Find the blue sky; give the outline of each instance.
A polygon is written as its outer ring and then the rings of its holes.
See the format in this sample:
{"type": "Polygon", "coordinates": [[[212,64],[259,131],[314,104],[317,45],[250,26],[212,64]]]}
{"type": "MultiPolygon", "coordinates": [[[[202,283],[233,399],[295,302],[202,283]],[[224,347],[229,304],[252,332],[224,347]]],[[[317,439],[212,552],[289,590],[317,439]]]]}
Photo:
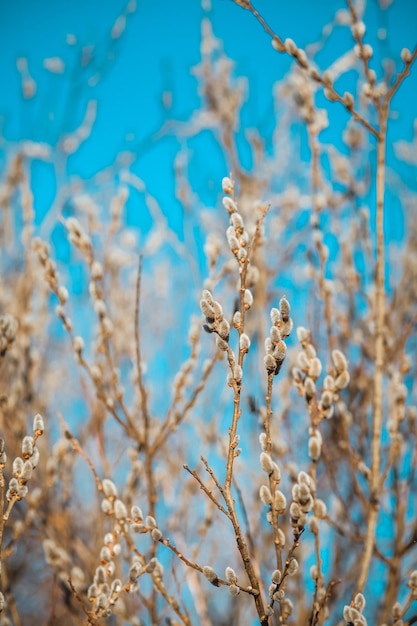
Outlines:
{"type": "MultiPolygon", "coordinates": [[[[78,47],[66,44],[66,34],[74,34],[81,45],[96,44],[98,59],[106,57],[109,31],[125,3],[118,0],[74,0],[70,2],[43,0],[34,3],[27,0],[2,0],[0,4],[0,74],[3,87],[0,93],[0,115],[4,117],[3,130],[6,137],[14,139],[29,138],[54,142],[61,130],[67,131],[82,118],[87,97],[96,98],[99,104],[94,140],[90,142],[88,157],[90,167],[84,162],[85,174],[112,161],[115,151],[127,146],[126,137],[142,139],[159,126],[161,119],[161,91],[166,88],[174,90],[174,116],[186,119],[198,105],[197,83],[189,70],[199,62],[200,21],[202,14],[200,3],[195,0],[172,2],[165,0],[139,0],[136,13],[130,16],[125,34],[111,52],[116,59],[107,66],[106,75],[96,88],[85,89],[85,82],[79,91],[75,92],[69,110],[64,114],[63,108],[72,67],[76,65],[78,47]],[[33,101],[22,103],[16,61],[17,57],[27,57],[30,71],[38,83],[37,96],[33,101]],[[53,76],[43,69],[43,58],[60,56],[68,66],[64,76],[53,76]],[[48,118],[50,111],[55,111],[55,120],[48,118]]],[[[223,40],[226,52],[236,62],[237,72],[249,76],[251,91],[245,122],[255,126],[268,109],[272,83],[280,78],[289,66],[289,60],[271,50],[269,38],[250,14],[236,6],[231,0],[212,0],[212,14],[215,33],[223,40]]],[[[317,39],[323,24],[329,22],[338,6],[345,7],[345,2],[299,0],[288,3],[265,1],[255,4],[282,38],[291,37],[301,46],[317,39]]],[[[396,0],[387,11],[376,10],[376,2],[370,2],[367,11],[368,32],[372,42],[378,29],[387,29],[388,38],[379,44],[380,49],[398,58],[402,46],[414,47],[416,41],[417,3],[412,0],[396,0]]],[[[330,60],[350,44],[348,31],[339,29],[330,40],[327,52],[319,54],[318,59],[324,69],[330,60]]],[[[416,86],[415,80],[409,80],[398,97],[410,100],[416,86]]],[[[411,118],[403,111],[405,131],[411,132],[411,118]]],[[[415,116],[412,107],[408,107],[409,116],[415,116]]]]}

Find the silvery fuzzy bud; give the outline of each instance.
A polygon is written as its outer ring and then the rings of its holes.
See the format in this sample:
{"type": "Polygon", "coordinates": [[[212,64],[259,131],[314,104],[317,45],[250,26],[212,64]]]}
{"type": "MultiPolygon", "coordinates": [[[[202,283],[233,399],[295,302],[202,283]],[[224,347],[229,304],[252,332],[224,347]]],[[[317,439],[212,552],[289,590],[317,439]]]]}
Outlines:
{"type": "Polygon", "coordinates": [[[110,589],[111,596],[117,594],[121,592],[123,586],[121,580],[119,579],[115,579],[112,583],[110,589]]]}
{"type": "Polygon", "coordinates": [[[42,417],[39,413],[34,416],[33,423],[33,432],[39,436],[43,434],[44,430],[44,422],[42,417]]]}
{"type": "Polygon", "coordinates": [[[272,496],[270,490],[266,485],[262,485],[260,488],[259,495],[260,493],[260,498],[264,505],[270,505],[272,502],[272,496]]]}
{"type": "Polygon", "coordinates": [[[312,478],[304,471],[300,471],[298,474],[297,479],[298,483],[308,486],[310,490],[314,488],[314,486],[312,478]]]}
{"type": "Polygon", "coordinates": [[[291,333],[293,328],[293,322],[291,318],[290,317],[287,321],[282,323],[280,328],[281,334],[283,338],[287,338],[291,333]]]}
{"type": "Polygon", "coordinates": [[[272,581],[275,585],[279,585],[281,581],[282,577],[282,574],[280,570],[278,569],[276,569],[272,574],[272,581]]]}
{"type": "Polygon", "coordinates": [[[214,319],[215,316],[213,307],[209,304],[207,300],[201,298],[200,303],[200,308],[202,312],[206,317],[210,319],[214,319]]]}
{"type": "Polygon", "coordinates": [[[204,289],[202,292],[202,299],[206,300],[211,306],[213,303],[213,298],[212,294],[208,289],[204,289]]]}
{"type": "Polygon", "coordinates": [[[308,445],[309,457],[314,461],[318,461],[321,455],[321,443],[320,438],[312,436],[314,437],[310,437],[308,445]]]}
{"type": "Polygon", "coordinates": [[[96,585],[101,585],[105,583],[106,581],[106,572],[104,567],[99,565],[96,569],[95,575],[94,577],[94,581],[96,585]]]}
{"type": "Polygon", "coordinates": [[[153,573],[154,577],[161,578],[162,578],[164,573],[164,569],[162,565],[157,558],[154,557],[151,561],[154,561],[153,573]]]}
{"type": "Polygon", "coordinates": [[[87,592],[87,597],[90,601],[94,600],[97,596],[98,591],[97,589],[97,585],[93,583],[93,584],[90,585],[87,592]]]}
{"type": "Polygon", "coordinates": [[[286,508],[287,504],[286,498],[284,494],[279,490],[276,490],[274,496],[274,507],[277,512],[280,513],[284,512],[286,508]]]}
{"type": "Polygon", "coordinates": [[[308,375],[313,379],[318,380],[316,379],[320,376],[322,369],[322,365],[320,360],[316,357],[310,361],[308,372],[308,375]]]}
{"type": "Polygon", "coordinates": [[[336,379],[335,384],[336,388],[340,390],[346,388],[350,381],[350,376],[347,370],[344,370],[336,379]]]}
{"type": "Polygon", "coordinates": [[[364,621],[360,621],[363,616],[361,614],[357,609],[348,605],[345,605],[343,611],[343,617],[346,622],[352,622],[359,625],[364,623],[362,622],[364,621]]]}
{"type": "Polygon", "coordinates": [[[272,479],[278,483],[281,479],[281,471],[278,465],[274,462],[272,464],[272,470],[271,475],[272,479]]]}
{"type": "Polygon", "coordinates": [[[100,560],[103,564],[108,563],[111,559],[111,553],[110,549],[106,546],[103,546],[100,551],[100,560]]]}
{"type": "Polygon", "coordinates": [[[231,584],[229,587],[229,593],[233,596],[238,596],[240,593],[240,589],[235,584],[231,584]]]}
{"type": "Polygon", "coordinates": [[[104,498],[101,502],[101,509],[103,513],[107,514],[111,514],[111,513],[113,509],[112,504],[108,499],[104,498]]]}
{"type": "Polygon", "coordinates": [[[232,226],[236,231],[240,231],[244,229],[244,224],[242,216],[239,213],[235,212],[237,213],[233,213],[230,217],[230,222],[232,226]]]}
{"type": "Polygon", "coordinates": [[[267,369],[268,374],[271,374],[275,372],[277,365],[275,358],[271,354],[267,354],[264,358],[264,364],[266,371],[267,369]]]}
{"type": "Polygon", "coordinates": [[[12,477],[9,482],[9,486],[7,494],[7,499],[10,500],[13,496],[17,494],[19,486],[18,480],[16,478],[12,477]]]}
{"type": "Polygon", "coordinates": [[[294,558],[293,557],[290,561],[289,566],[288,564],[287,572],[289,576],[294,576],[297,572],[299,568],[299,566],[298,561],[294,558]]]}
{"type": "Polygon", "coordinates": [[[233,324],[236,328],[240,326],[241,322],[241,316],[240,311],[236,311],[233,316],[233,324]]]}
{"type": "Polygon", "coordinates": [[[366,29],[365,25],[362,21],[358,21],[353,23],[351,28],[353,36],[357,39],[363,37],[366,31],[366,29]]]}
{"type": "Polygon", "coordinates": [[[80,336],[76,336],[73,341],[73,347],[75,352],[80,355],[82,352],[84,348],[84,341],[82,337],[80,336]]]}
{"type": "Polygon", "coordinates": [[[151,529],[157,528],[157,524],[155,519],[153,516],[149,515],[148,515],[145,520],[146,526],[151,529]]]}
{"type": "Polygon", "coordinates": [[[33,437],[29,436],[25,436],[23,439],[22,444],[22,455],[24,459],[27,459],[32,456],[33,452],[34,443],[33,442],[33,437]]]}
{"type": "Polygon", "coordinates": [[[239,250],[240,246],[238,240],[235,235],[231,233],[227,233],[227,239],[229,247],[233,254],[237,254],[239,250]]]}
{"type": "Polygon", "coordinates": [[[153,541],[158,542],[162,537],[162,533],[158,528],[154,528],[153,530],[152,528],[151,536],[153,541]]]}
{"type": "Polygon", "coordinates": [[[34,446],[33,449],[32,455],[30,458],[30,462],[32,466],[32,467],[34,470],[37,466],[39,461],[40,455],[39,450],[37,446],[34,446]]]}
{"type": "Polygon", "coordinates": [[[216,573],[212,567],[208,566],[204,566],[203,569],[203,574],[207,580],[215,586],[218,586],[218,577],[216,573]]]}
{"type": "Polygon", "coordinates": [[[394,621],[394,626],[404,626],[404,622],[401,618],[402,613],[403,615],[403,609],[401,603],[397,601],[393,606],[392,609],[392,617],[394,618],[395,622],[394,621]]]}
{"type": "Polygon", "coordinates": [[[333,395],[329,390],[325,390],[322,394],[320,402],[322,410],[323,409],[327,409],[332,405],[333,399],[333,395]]]}
{"type": "Polygon", "coordinates": [[[218,336],[216,340],[216,344],[219,350],[226,351],[227,351],[229,345],[227,341],[218,336]]]}
{"type": "Polygon", "coordinates": [[[308,372],[310,368],[310,361],[305,351],[300,351],[297,356],[297,364],[300,369],[305,372],[308,372]]]}
{"type": "Polygon", "coordinates": [[[230,326],[227,320],[223,319],[219,324],[218,329],[218,334],[223,340],[227,341],[229,337],[230,331],[230,326]]]}
{"type": "Polygon", "coordinates": [[[253,297],[252,292],[248,289],[246,289],[244,295],[244,305],[246,310],[250,309],[253,303],[253,297]]]}
{"type": "Polygon", "coordinates": [[[285,344],[284,341],[280,340],[275,346],[273,351],[273,355],[277,362],[280,363],[285,359],[287,349],[285,344]]]}
{"type": "Polygon", "coordinates": [[[20,477],[22,481],[26,482],[29,481],[32,475],[33,469],[32,465],[31,460],[27,460],[29,461],[25,461],[22,468],[20,477]]]}
{"type": "MultiPolygon", "coordinates": [[[[142,572],[142,568],[139,562],[134,562],[131,566],[129,572],[129,580],[134,583],[138,579],[142,572]]],[[[148,568],[146,568],[147,570],[148,572],[148,568]]]]}
{"type": "Polygon", "coordinates": [[[328,391],[333,391],[335,387],[335,381],[333,377],[329,375],[327,375],[324,380],[323,383],[324,389],[328,391]]]}
{"type": "Polygon", "coordinates": [[[232,198],[225,196],[227,197],[223,197],[222,202],[222,203],[224,207],[230,215],[234,214],[237,210],[237,206],[235,202],[232,198]]]}
{"type": "Polygon", "coordinates": [[[114,508],[115,516],[117,520],[125,520],[128,515],[127,509],[125,505],[120,499],[116,499],[114,503],[114,508]]]}
{"type": "Polygon", "coordinates": [[[103,479],[102,484],[103,492],[106,498],[116,498],[117,496],[117,489],[114,483],[109,479],[103,479]]]}
{"type": "Polygon", "coordinates": [[[136,522],[143,520],[143,515],[142,511],[139,506],[135,505],[134,504],[131,508],[131,518],[136,522]]]}
{"type": "Polygon", "coordinates": [[[231,583],[236,583],[237,581],[237,576],[235,572],[232,568],[228,566],[225,570],[225,576],[227,581],[231,583]]]}
{"type": "Polygon", "coordinates": [[[363,613],[363,611],[366,605],[366,601],[364,596],[363,594],[359,592],[355,596],[353,600],[354,607],[361,613],[363,613]]]}
{"type": "Polygon", "coordinates": [[[350,109],[353,108],[354,104],[354,100],[353,95],[349,92],[345,92],[343,96],[343,102],[346,107],[346,108],[350,109]]]}
{"type": "Polygon", "coordinates": [[[23,459],[20,457],[16,457],[13,462],[12,471],[15,476],[19,477],[22,471],[24,463],[23,459]]]}
{"type": "Polygon", "coordinates": [[[310,360],[316,358],[317,355],[316,350],[312,344],[311,343],[307,343],[305,347],[305,351],[309,359],[310,360]]]}
{"type": "Polygon", "coordinates": [[[233,192],[234,186],[233,182],[230,178],[230,177],[225,176],[227,177],[223,177],[222,182],[222,188],[223,192],[229,194],[233,192]]]}
{"type": "Polygon", "coordinates": [[[239,346],[240,350],[247,352],[249,350],[251,343],[249,338],[247,334],[243,332],[240,336],[239,341],[239,346]]]}
{"type": "Polygon", "coordinates": [[[346,358],[343,353],[339,350],[336,349],[332,351],[332,359],[336,369],[338,373],[340,373],[348,369],[348,364],[346,358]]]}
{"type": "Polygon", "coordinates": [[[272,459],[269,454],[265,453],[267,452],[262,452],[260,456],[260,462],[262,470],[269,475],[272,474],[274,468],[273,467],[273,463],[272,459]]]}
{"type": "Polygon", "coordinates": [[[270,340],[272,344],[277,344],[282,338],[280,330],[275,326],[272,326],[270,329],[270,340]]]}
{"type": "Polygon", "coordinates": [[[280,311],[276,308],[272,308],[270,312],[270,316],[272,324],[275,326],[276,324],[282,320],[280,311]]]}
{"type": "Polygon", "coordinates": [[[316,391],[316,387],[314,382],[311,378],[307,376],[304,381],[305,396],[308,399],[312,398],[315,395],[316,391]]]}
{"type": "Polygon", "coordinates": [[[284,322],[288,321],[289,316],[290,312],[290,305],[288,301],[285,296],[280,299],[280,300],[279,304],[281,317],[284,322]]]}
{"type": "Polygon", "coordinates": [[[19,485],[17,491],[17,497],[19,500],[23,499],[27,496],[28,492],[28,489],[26,485],[19,485]]]}
{"type": "Polygon", "coordinates": [[[308,340],[309,334],[309,332],[304,327],[300,326],[296,328],[296,332],[297,336],[299,342],[302,343],[308,340]]]}
{"type": "Polygon", "coordinates": [[[242,367],[238,364],[236,364],[234,368],[233,375],[233,377],[236,382],[240,382],[242,379],[243,374],[242,367]]]}
{"type": "Polygon", "coordinates": [[[276,51],[281,52],[285,52],[285,45],[276,37],[274,37],[271,42],[272,46],[276,51]]]}
{"type": "Polygon", "coordinates": [[[284,43],[285,47],[285,48],[289,54],[294,55],[297,51],[297,47],[295,43],[291,38],[287,38],[284,43]]]}
{"type": "Polygon", "coordinates": [[[403,48],[401,51],[401,58],[404,63],[410,63],[412,56],[410,50],[406,49],[408,48],[403,48]]]}
{"type": "Polygon", "coordinates": [[[301,509],[298,503],[294,502],[292,502],[290,506],[290,510],[289,511],[291,519],[296,520],[300,518],[302,514],[301,509]]]}

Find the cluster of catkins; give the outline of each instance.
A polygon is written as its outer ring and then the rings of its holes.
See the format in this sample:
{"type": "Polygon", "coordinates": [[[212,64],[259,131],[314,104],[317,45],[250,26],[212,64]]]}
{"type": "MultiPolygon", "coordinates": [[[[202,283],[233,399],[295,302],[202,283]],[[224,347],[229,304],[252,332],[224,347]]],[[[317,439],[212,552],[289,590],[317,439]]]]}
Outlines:
{"type": "Polygon", "coordinates": [[[220,349],[227,350],[229,340],[230,326],[228,322],[224,317],[222,307],[219,302],[215,301],[210,291],[205,289],[202,294],[202,298],[200,301],[200,307],[205,318],[205,323],[203,327],[206,332],[218,334],[218,339],[217,344],[220,349]]]}
{"type": "Polygon", "coordinates": [[[268,374],[278,375],[286,355],[286,345],[283,340],[289,336],[293,327],[293,323],[290,314],[290,305],[286,298],[282,297],[279,304],[279,309],[272,308],[270,314],[272,324],[269,335],[265,341],[265,350],[266,354],[264,358],[264,364],[268,374]]]}
{"type": "MultiPolygon", "coordinates": [[[[39,450],[36,445],[36,440],[44,431],[44,424],[42,415],[38,414],[34,417],[33,424],[33,428],[34,436],[26,435],[22,441],[22,455],[15,458],[13,462],[13,475],[10,479],[6,496],[8,502],[17,501],[21,500],[27,496],[28,490],[27,484],[31,477],[33,472],[39,461],[39,450]]],[[[4,449],[4,442],[1,438],[0,443],[1,463],[3,466],[7,458],[4,449]]]]}
{"type": "Polygon", "coordinates": [[[350,605],[345,605],[343,612],[343,617],[347,624],[352,624],[355,626],[367,626],[367,621],[363,613],[366,603],[365,599],[362,593],[357,593],[350,605]]]}
{"type": "MultiPolygon", "coordinates": [[[[322,365],[310,338],[310,332],[303,327],[297,327],[297,336],[301,344],[302,348],[297,357],[297,366],[293,368],[292,373],[294,383],[300,394],[309,402],[316,396],[316,382],[322,371],[322,365]]],[[[318,405],[320,411],[321,417],[328,419],[332,417],[334,412],[334,403],[338,398],[337,394],[348,385],[350,379],[348,371],[348,364],[346,358],[340,350],[332,350],[332,360],[334,365],[334,369],[326,375],[323,385],[323,390],[318,405]]]]}
{"type": "Polygon", "coordinates": [[[323,389],[318,400],[317,398],[316,383],[322,371],[322,364],[311,341],[310,332],[303,327],[297,327],[297,335],[302,348],[297,357],[297,364],[292,371],[293,381],[300,395],[304,396],[309,407],[312,417],[312,423],[309,433],[309,456],[314,461],[318,461],[321,455],[322,443],[322,435],[317,427],[320,419],[330,419],[334,413],[334,404],[340,400],[339,392],[348,385],[350,379],[347,360],[341,351],[336,349],[332,351],[332,358],[333,366],[324,378],[323,389]]]}

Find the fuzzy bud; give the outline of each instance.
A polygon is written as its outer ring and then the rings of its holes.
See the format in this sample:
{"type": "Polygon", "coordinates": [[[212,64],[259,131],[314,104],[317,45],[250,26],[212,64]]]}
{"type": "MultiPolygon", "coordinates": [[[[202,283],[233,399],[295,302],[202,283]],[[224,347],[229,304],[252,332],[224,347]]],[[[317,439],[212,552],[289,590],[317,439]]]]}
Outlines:
{"type": "Polygon", "coordinates": [[[260,456],[260,462],[262,470],[269,475],[272,474],[274,468],[273,467],[273,462],[270,456],[270,455],[265,452],[262,452],[260,456]]]}
{"type": "Polygon", "coordinates": [[[228,566],[225,570],[225,576],[228,581],[228,582],[232,583],[232,584],[237,582],[237,576],[235,572],[232,568],[228,566]]]}
{"type": "Polygon", "coordinates": [[[281,581],[282,577],[282,574],[280,570],[278,569],[276,569],[272,574],[272,581],[275,585],[279,585],[281,581]]]}
{"type": "Polygon", "coordinates": [[[284,494],[279,490],[276,490],[274,496],[274,506],[275,510],[279,513],[283,513],[285,511],[287,504],[286,498],[284,494]]]}
{"type": "Polygon", "coordinates": [[[239,347],[241,351],[248,352],[251,343],[249,338],[247,334],[243,332],[240,336],[239,341],[239,347]]]}
{"type": "Polygon", "coordinates": [[[234,184],[230,177],[224,177],[222,180],[222,189],[225,194],[230,194],[232,193],[234,188],[234,184]]]}
{"type": "Polygon", "coordinates": [[[117,520],[122,520],[126,519],[127,515],[128,515],[126,507],[123,502],[119,499],[116,499],[114,504],[114,508],[115,516],[117,520]]]}
{"type": "Polygon", "coordinates": [[[36,414],[33,420],[33,432],[38,436],[42,435],[44,431],[44,422],[42,417],[39,413],[37,414],[36,414]]]}
{"type": "Polygon", "coordinates": [[[109,479],[103,479],[102,483],[103,491],[104,494],[106,498],[116,498],[117,496],[117,489],[114,483],[109,479]]]}
{"type": "Polygon", "coordinates": [[[207,580],[211,583],[216,586],[218,586],[218,577],[216,573],[212,567],[208,566],[204,566],[203,569],[203,574],[207,580]]]}
{"type": "Polygon", "coordinates": [[[262,485],[259,492],[260,498],[263,504],[267,506],[272,504],[272,496],[270,490],[266,485],[262,485]]]}

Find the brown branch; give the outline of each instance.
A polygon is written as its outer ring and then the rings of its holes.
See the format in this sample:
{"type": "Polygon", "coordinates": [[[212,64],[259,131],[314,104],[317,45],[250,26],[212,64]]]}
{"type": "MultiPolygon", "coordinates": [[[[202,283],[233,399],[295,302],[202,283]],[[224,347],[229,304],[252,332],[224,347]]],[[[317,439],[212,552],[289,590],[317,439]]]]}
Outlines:
{"type": "Polygon", "coordinates": [[[363,590],[367,580],[373,551],[379,506],[379,501],[381,486],[380,476],[381,454],[381,442],[383,411],[383,388],[385,312],[385,280],[384,276],[385,266],[384,231],[384,202],[385,180],[386,139],[388,110],[388,106],[384,106],[379,109],[380,129],[380,135],[377,146],[376,202],[377,206],[376,223],[377,244],[376,261],[376,278],[375,313],[376,319],[375,342],[375,360],[372,437],[371,448],[372,461],[369,481],[370,495],[365,543],[360,566],[360,571],[355,590],[356,593],[363,590]]]}
{"type": "Polygon", "coordinates": [[[197,473],[196,470],[192,470],[188,465],[184,464],[183,466],[186,471],[189,472],[198,483],[200,487],[209,498],[222,513],[229,517],[229,514],[225,508],[218,502],[213,493],[203,482],[197,473]]]}

